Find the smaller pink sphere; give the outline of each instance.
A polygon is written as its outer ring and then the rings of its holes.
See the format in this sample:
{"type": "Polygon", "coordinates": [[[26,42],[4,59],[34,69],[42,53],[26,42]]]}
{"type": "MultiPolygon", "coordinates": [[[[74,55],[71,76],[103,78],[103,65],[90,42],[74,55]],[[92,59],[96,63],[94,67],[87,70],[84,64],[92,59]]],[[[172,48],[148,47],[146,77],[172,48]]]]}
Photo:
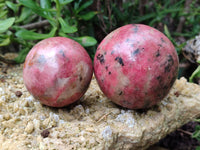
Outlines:
{"type": "Polygon", "coordinates": [[[34,46],[30,51],[27,56],[24,64],[23,73],[24,84],[33,97],[37,99],[42,103],[49,106],[56,107],[61,107],[66,106],[78,100],[83,96],[87,89],[90,83],[93,73],[93,69],[92,62],[88,54],[84,48],[78,43],[73,40],[63,37],[53,37],[41,41],[34,46]]]}

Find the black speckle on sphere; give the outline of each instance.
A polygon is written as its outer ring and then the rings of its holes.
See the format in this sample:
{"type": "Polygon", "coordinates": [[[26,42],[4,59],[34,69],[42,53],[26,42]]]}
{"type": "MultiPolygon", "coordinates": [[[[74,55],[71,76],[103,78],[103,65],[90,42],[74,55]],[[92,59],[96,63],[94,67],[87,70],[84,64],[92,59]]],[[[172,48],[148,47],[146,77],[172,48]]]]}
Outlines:
{"type": "Polygon", "coordinates": [[[118,57],[115,58],[115,62],[116,61],[122,66],[124,66],[123,59],[122,58],[118,56],[118,57]]]}
{"type": "Polygon", "coordinates": [[[96,60],[99,60],[102,65],[105,61],[104,56],[105,55],[99,54],[98,54],[96,58],[98,59],[96,60]]]}

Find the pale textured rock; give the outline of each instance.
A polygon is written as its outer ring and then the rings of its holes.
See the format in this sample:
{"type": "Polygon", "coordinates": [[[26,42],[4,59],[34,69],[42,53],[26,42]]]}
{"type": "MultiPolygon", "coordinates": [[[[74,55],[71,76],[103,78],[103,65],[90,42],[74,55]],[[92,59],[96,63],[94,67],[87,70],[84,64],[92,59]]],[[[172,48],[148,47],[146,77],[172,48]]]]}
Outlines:
{"type": "Polygon", "coordinates": [[[84,97],[76,103],[64,108],[52,108],[42,105],[29,94],[23,85],[22,74],[22,65],[8,70],[6,74],[0,73],[0,79],[0,149],[5,150],[9,149],[22,150],[34,149],[49,150],[53,149],[57,150],[72,149],[77,149],[108,150],[112,149],[116,150],[141,149],[145,149],[174,130],[193,119],[200,116],[200,87],[195,84],[189,83],[183,78],[176,81],[168,96],[163,99],[158,105],[147,110],[139,111],[124,109],[116,105],[107,99],[102,93],[98,87],[94,78],[91,83],[90,87],[84,97]],[[21,97],[14,96],[15,91],[20,91],[23,93],[21,97]],[[46,137],[41,134],[46,128],[49,134],[46,133],[46,137]]]}

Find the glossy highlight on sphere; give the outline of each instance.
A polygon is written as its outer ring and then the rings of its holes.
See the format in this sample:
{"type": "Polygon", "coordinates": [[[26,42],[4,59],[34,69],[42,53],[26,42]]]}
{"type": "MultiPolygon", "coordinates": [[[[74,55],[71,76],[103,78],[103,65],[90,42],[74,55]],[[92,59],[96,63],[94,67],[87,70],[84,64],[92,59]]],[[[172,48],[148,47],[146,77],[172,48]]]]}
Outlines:
{"type": "Polygon", "coordinates": [[[68,38],[62,37],[53,37],[41,41],[34,46],[30,51],[27,56],[25,61],[23,71],[23,75],[24,83],[28,91],[37,99],[42,103],[49,106],[56,107],[61,107],[66,106],[78,100],[83,96],[87,89],[90,83],[93,73],[93,69],[92,62],[88,54],[84,48],[78,43],[68,38]]]}
{"type": "Polygon", "coordinates": [[[156,104],[164,98],[168,93],[176,79],[178,71],[178,66],[179,62],[177,53],[173,45],[167,37],[162,33],[154,28],[146,25],[138,24],[130,24],[119,28],[115,30],[106,36],[100,44],[97,49],[94,60],[94,70],[95,76],[100,87],[104,94],[111,100],[115,103],[123,107],[133,109],[139,109],[148,108],[156,104]]]}

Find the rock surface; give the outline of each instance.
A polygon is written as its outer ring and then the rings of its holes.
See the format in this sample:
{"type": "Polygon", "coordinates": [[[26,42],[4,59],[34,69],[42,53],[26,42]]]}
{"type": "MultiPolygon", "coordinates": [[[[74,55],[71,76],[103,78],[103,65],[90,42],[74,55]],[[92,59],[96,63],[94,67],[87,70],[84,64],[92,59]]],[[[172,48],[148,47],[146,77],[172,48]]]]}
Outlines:
{"type": "Polygon", "coordinates": [[[119,107],[107,99],[100,90],[94,77],[89,88],[84,97],[76,103],[64,108],[53,108],[42,105],[39,101],[35,100],[27,91],[23,83],[22,74],[22,65],[20,66],[9,67],[7,73],[3,73],[0,67],[0,149],[4,150],[9,149],[21,150],[36,149],[48,150],[77,149],[85,150],[86,149],[99,150],[103,149],[108,150],[126,150],[133,149],[131,150],[145,149],[157,142],[171,132],[200,115],[200,85],[189,83],[183,78],[176,81],[170,92],[158,105],[146,110],[130,110],[119,107]],[[18,92],[22,92],[19,97],[18,92]]]}

